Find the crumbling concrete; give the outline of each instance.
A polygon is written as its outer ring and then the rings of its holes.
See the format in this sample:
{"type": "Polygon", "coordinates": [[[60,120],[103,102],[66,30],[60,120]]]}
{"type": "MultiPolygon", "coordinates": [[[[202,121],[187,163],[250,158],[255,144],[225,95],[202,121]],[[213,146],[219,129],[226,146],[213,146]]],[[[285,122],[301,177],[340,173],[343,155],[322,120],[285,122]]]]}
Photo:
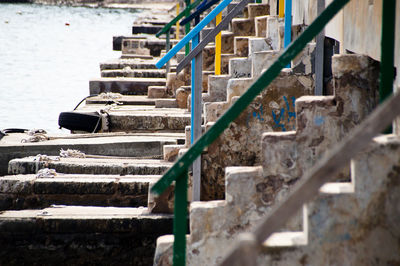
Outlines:
{"type": "Polygon", "coordinates": [[[2,212],[0,216],[0,248],[0,263],[4,265],[38,264],[45,265],[65,264],[74,265],[89,265],[93,264],[100,265],[152,265],[156,238],[161,235],[172,232],[173,217],[169,215],[159,215],[149,214],[146,208],[79,207],[69,206],[54,206],[54,207],[38,210],[10,211],[2,212]]]}
{"type": "Polygon", "coordinates": [[[159,175],[164,173],[168,168],[172,166],[172,163],[156,159],[124,158],[103,157],[87,158],[62,158],[54,156],[50,156],[44,160],[36,156],[10,160],[8,170],[9,174],[33,174],[38,172],[38,170],[45,168],[55,169],[57,173],[76,174],[91,174],[124,175],[159,175]]]}
{"type": "MultiPolygon", "coordinates": [[[[262,140],[261,158],[257,162],[263,166],[243,167],[230,167],[225,169],[225,182],[210,182],[207,187],[225,186],[225,200],[192,203],[190,212],[191,232],[188,239],[187,260],[187,265],[218,265],[226,251],[226,247],[238,233],[251,229],[266,213],[286,195],[289,190],[301,177],[305,170],[310,168],[327,150],[338,142],[368,114],[376,104],[378,69],[377,63],[365,56],[355,55],[343,55],[334,57],[334,74],[335,96],[304,96],[296,100],[295,125],[296,131],[276,132],[263,133],[262,140]]],[[[302,214],[295,216],[283,229],[299,232],[302,230],[302,214]]],[[[156,265],[164,261],[168,265],[169,248],[166,240],[163,244],[163,253],[156,251],[156,265]]],[[[244,142],[249,134],[243,134],[242,140],[237,142],[244,145],[236,151],[243,153],[243,148],[253,144],[244,142]]],[[[293,261],[285,264],[285,253],[275,259],[283,260],[281,265],[288,265],[297,264],[293,261]]],[[[348,170],[337,177],[349,183],[348,170]]],[[[241,131],[233,131],[235,124],[231,125],[230,131],[234,132],[233,136],[239,136],[241,131]]],[[[308,243],[302,237],[291,243],[308,243]]],[[[348,203],[348,199],[343,198],[340,206],[344,206],[348,203]]],[[[325,202],[320,211],[329,211],[325,202]]],[[[328,221],[334,215],[328,215],[322,221],[328,221]]],[[[318,234],[318,224],[314,224],[314,231],[318,234]]],[[[213,152],[211,144],[208,148],[208,154],[213,152]]],[[[269,244],[280,242],[277,238],[269,244]]],[[[232,157],[225,157],[225,161],[229,161],[232,157]]],[[[217,194],[213,188],[212,195],[217,194]]],[[[238,159],[246,157],[242,154],[238,159]]],[[[321,252],[321,260],[325,253],[321,252]]],[[[319,239],[314,245],[319,245],[319,239]]],[[[326,231],[328,235],[332,231],[326,231]]],[[[217,157],[210,161],[214,162],[217,157]]]]}
{"type": "Polygon", "coordinates": [[[39,177],[35,174],[6,176],[0,178],[0,210],[36,209],[48,207],[54,204],[89,206],[139,207],[140,206],[147,206],[149,184],[158,180],[160,176],[151,175],[137,176],[127,175],[123,176],[117,175],[84,175],[56,173],[55,176],[44,178],[39,177]]]}
{"type": "MultiPolygon", "coordinates": [[[[259,144],[260,132],[271,131],[286,131],[294,129],[296,120],[295,107],[295,102],[297,98],[303,95],[311,95],[313,92],[313,81],[310,76],[300,75],[294,75],[289,72],[282,72],[280,76],[257,97],[253,102],[238,118],[233,121],[228,129],[208,147],[208,152],[202,155],[202,199],[206,200],[223,198],[225,185],[224,178],[224,170],[226,166],[250,166],[262,163],[261,148],[259,144]],[[303,78],[309,82],[302,82],[303,78]]],[[[206,118],[208,122],[216,120],[229,107],[229,103],[214,109],[215,113],[210,110],[213,106],[221,103],[213,103],[208,105],[206,118]]],[[[240,88],[245,88],[248,86],[244,85],[240,88]]]]}
{"type": "Polygon", "coordinates": [[[163,145],[177,144],[184,140],[184,133],[164,133],[152,134],[148,133],[114,134],[100,134],[96,135],[84,134],[79,134],[72,136],[56,136],[49,135],[50,140],[40,142],[26,143],[22,143],[21,140],[26,139],[28,134],[14,133],[6,136],[0,142],[0,175],[7,175],[8,162],[15,158],[21,158],[27,156],[34,156],[38,154],[46,154],[50,156],[59,156],[61,148],[65,150],[70,149],[78,150],[89,155],[95,155],[118,156],[127,157],[150,156],[163,156],[163,145]]]}

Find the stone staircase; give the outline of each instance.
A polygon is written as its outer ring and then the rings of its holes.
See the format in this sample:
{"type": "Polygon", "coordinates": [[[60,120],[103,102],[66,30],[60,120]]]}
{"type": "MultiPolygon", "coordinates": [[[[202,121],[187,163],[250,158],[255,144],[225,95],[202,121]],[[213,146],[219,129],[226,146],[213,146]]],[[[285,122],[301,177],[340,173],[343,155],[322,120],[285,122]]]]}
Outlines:
{"type": "MultiPolygon", "coordinates": [[[[106,114],[108,129],[90,139],[85,135],[76,134],[72,140],[56,138],[39,143],[21,143],[19,136],[15,138],[13,146],[0,145],[10,161],[8,165],[8,175],[0,177],[0,227],[1,265],[52,265],[61,263],[72,265],[150,265],[153,260],[156,238],[161,235],[172,232],[172,221],[173,189],[158,197],[149,196],[148,190],[172,164],[164,159],[164,146],[183,144],[185,127],[190,123],[190,113],[165,100],[174,100],[158,97],[157,88],[166,84],[165,70],[156,70],[153,55],[131,55],[127,57],[100,64],[102,78],[90,80],[89,85],[89,93],[98,96],[87,98],[84,105],[78,107],[75,112],[88,112],[99,111],[106,114]],[[70,156],[61,156],[60,149],[80,149],[81,153],[76,153],[70,156]],[[106,96],[110,93],[120,93],[111,97],[106,96]]],[[[154,55],[163,42],[148,42],[146,44],[154,55]]],[[[170,147],[165,156],[170,158],[175,150],[170,147]]]]}
{"type": "MultiPolygon", "coordinates": [[[[169,73],[154,68],[159,56],[164,54],[165,41],[142,33],[152,33],[161,27],[156,24],[133,26],[134,36],[121,38],[121,58],[100,63],[101,78],[89,81],[89,94],[121,93],[116,100],[98,96],[88,98],[84,106],[77,108],[78,112],[106,111],[110,132],[127,132],[138,135],[136,140],[130,139],[129,152],[115,154],[86,152],[84,157],[62,157],[52,153],[9,160],[8,175],[0,177],[0,264],[16,265],[25,264],[57,264],[144,265],[172,265],[172,233],[173,187],[158,197],[148,193],[150,187],[190,145],[190,95],[188,87],[191,76],[187,68],[177,75],[174,68],[182,58],[182,53],[173,58],[169,73]],[[156,238],[157,244],[153,262],[156,238]]],[[[187,265],[218,265],[238,234],[252,229],[291,189],[307,169],[365,118],[377,104],[378,63],[367,57],[358,54],[333,56],[332,65],[334,94],[329,96],[314,96],[314,44],[310,43],[292,63],[292,68],[283,70],[279,75],[202,155],[202,202],[190,203],[190,233],[187,237],[187,265]]],[[[394,135],[375,138],[368,151],[358,156],[337,178],[337,182],[323,185],[317,199],[298,211],[280,232],[273,234],[266,242],[257,260],[259,265],[390,265],[399,263],[398,205],[398,185],[400,152],[400,139],[394,135]]],[[[229,29],[222,32],[222,75],[213,75],[215,46],[211,43],[203,51],[203,76],[204,130],[208,129],[281,53],[283,34],[281,18],[269,15],[270,7],[266,4],[249,4],[240,18],[233,19],[229,29]]],[[[303,26],[293,26],[293,39],[302,31],[303,26]]],[[[23,154],[22,145],[12,153],[23,154]]],[[[43,148],[31,146],[33,152],[43,148]]],[[[67,147],[77,147],[75,143],[67,147]]],[[[121,142],[118,147],[127,145],[121,142]]]]}
{"type": "MultiPolygon", "coordinates": [[[[278,132],[262,129],[258,131],[258,142],[252,145],[260,147],[258,155],[254,155],[253,166],[225,167],[225,178],[220,180],[218,185],[224,187],[225,199],[203,202],[192,202],[190,208],[190,233],[187,246],[187,265],[217,265],[226,254],[226,248],[240,232],[248,231],[278,202],[287,194],[290,189],[300,178],[306,169],[310,168],[331,147],[337,143],[369,114],[377,103],[377,83],[378,67],[376,62],[365,56],[357,55],[339,55],[332,58],[333,80],[335,94],[331,96],[304,96],[297,99],[293,113],[294,131],[287,124],[289,130],[278,132]]],[[[306,214],[298,213],[285,227],[286,231],[273,235],[267,242],[267,249],[272,249],[271,258],[271,265],[275,264],[275,249],[288,246],[308,244],[305,231],[310,232],[311,227],[306,214]]],[[[228,134],[223,137],[234,152],[242,152],[238,158],[245,158],[247,149],[253,152],[257,150],[241,136],[249,136],[249,132],[235,131],[230,128],[227,132],[235,132],[236,144],[232,145],[232,138],[228,134]]],[[[172,252],[171,247],[173,236],[164,236],[158,239],[155,264],[169,266],[172,252]]],[[[351,182],[350,173],[348,167],[337,177],[340,182],[324,186],[323,191],[346,190],[351,182]]],[[[276,256],[282,261],[282,265],[299,264],[293,260],[288,264],[284,256],[276,256]]],[[[211,144],[206,154],[210,154],[222,144],[211,144]]],[[[246,121],[240,116],[231,127],[235,128],[239,120],[246,121]]],[[[215,167],[215,161],[221,154],[205,162],[213,162],[215,167]]],[[[222,158],[230,163],[234,156],[222,158]]],[[[323,264],[322,260],[311,265],[323,264]]],[[[207,179],[208,184],[215,181],[207,179]]],[[[223,175],[223,171],[214,176],[223,175]]],[[[265,91],[274,90],[268,87],[265,91]]],[[[250,162],[243,160],[245,164],[250,162]]],[[[207,178],[206,174],[201,178],[207,178]]]]}
{"type": "MultiPolygon", "coordinates": [[[[165,69],[157,70],[154,65],[166,41],[142,35],[121,39],[122,58],[100,64],[101,78],[90,80],[89,91],[91,95],[105,93],[122,93],[117,99],[99,96],[88,98],[83,106],[77,108],[76,112],[90,112],[102,110],[106,112],[110,132],[135,134],[136,139],[128,152],[117,153],[108,151],[92,153],[89,146],[83,146],[86,153],[81,157],[64,158],[54,153],[54,149],[67,147],[60,143],[54,143],[52,149],[48,149],[48,155],[36,155],[33,151],[42,150],[31,145],[32,157],[16,158],[21,152],[17,148],[9,163],[7,175],[0,178],[0,188],[1,210],[0,225],[2,253],[1,264],[17,265],[22,263],[37,264],[53,264],[61,262],[71,264],[115,264],[148,265],[152,263],[156,238],[161,235],[171,233],[172,225],[173,188],[158,197],[148,196],[148,189],[172,163],[182,145],[182,134],[190,121],[190,114],[183,108],[177,108],[177,100],[171,97],[171,83],[176,87],[188,84],[184,75],[183,83],[171,73],[169,79],[165,74],[165,69]],[[151,143],[148,138],[154,139],[150,147],[143,147],[151,143]],[[169,134],[168,141],[162,138],[169,134]]],[[[241,38],[234,38],[234,33],[224,33],[224,41],[231,43],[232,49],[223,51],[227,53],[236,52],[223,57],[246,56],[246,45],[241,38]]],[[[173,61],[171,65],[172,72],[177,62],[173,61]]],[[[80,147],[71,143],[68,148],[80,147]]],[[[136,31],[149,29],[135,27],[136,31]]],[[[241,29],[238,25],[236,33],[241,29]]]]}
{"type": "MultiPolygon", "coordinates": [[[[258,144],[260,132],[265,131],[285,131],[293,129],[295,125],[295,117],[294,106],[296,99],[304,95],[310,95],[314,94],[313,61],[315,44],[311,43],[306,48],[293,62],[293,68],[284,70],[278,77],[224,132],[202,155],[202,200],[224,199],[224,169],[228,166],[249,166],[261,163],[261,148],[258,144]]],[[[230,59],[227,65],[229,70],[226,75],[208,75],[208,91],[202,95],[204,106],[204,123],[205,129],[209,128],[232,104],[238,96],[242,95],[257,78],[261,75],[262,71],[269,67],[279,55],[280,51],[271,49],[267,42],[282,43],[283,34],[274,36],[271,32],[278,32],[281,21],[277,16],[250,17],[259,32],[263,26],[267,28],[263,37],[245,36],[234,37],[235,54],[243,53],[247,56],[242,58],[236,57],[230,59]],[[259,18],[265,18],[266,24],[259,23],[259,18]],[[237,47],[241,47],[238,53],[237,47]]],[[[265,14],[269,9],[269,5],[248,4],[248,14],[265,14]]],[[[189,147],[190,141],[187,136],[185,149],[189,147]]],[[[237,19],[233,19],[233,25],[237,19]]],[[[190,132],[190,126],[186,130],[190,132]]],[[[241,23],[242,18],[237,21],[241,23]]]]}
{"type": "Polygon", "coordinates": [[[321,187],[320,192],[316,199],[305,206],[305,220],[306,230],[301,232],[305,243],[298,243],[294,237],[288,242],[284,243],[280,234],[274,234],[265,242],[265,247],[259,260],[265,262],[258,265],[292,265],[304,263],[311,265],[319,265],[323,264],[334,265],[396,265],[400,258],[398,251],[399,247],[398,238],[399,211],[398,207],[399,185],[397,181],[399,176],[400,140],[398,136],[390,135],[376,137],[370,144],[367,150],[352,160],[351,165],[351,180],[346,182],[328,183],[321,187]]]}

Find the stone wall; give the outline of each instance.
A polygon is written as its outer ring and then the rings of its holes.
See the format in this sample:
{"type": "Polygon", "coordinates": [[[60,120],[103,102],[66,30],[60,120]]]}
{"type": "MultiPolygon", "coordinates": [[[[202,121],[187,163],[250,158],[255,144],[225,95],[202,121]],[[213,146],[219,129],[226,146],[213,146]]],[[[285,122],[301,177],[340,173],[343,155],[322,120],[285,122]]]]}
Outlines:
{"type": "Polygon", "coordinates": [[[228,128],[208,147],[208,151],[202,155],[202,200],[221,199],[224,197],[225,187],[224,171],[226,166],[252,166],[261,164],[261,143],[260,132],[269,131],[289,131],[295,128],[296,115],[295,114],[295,102],[298,97],[305,95],[313,95],[314,85],[312,75],[294,74],[291,72],[282,72],[250,105],[238,118],[234,120],[228,128]]]}

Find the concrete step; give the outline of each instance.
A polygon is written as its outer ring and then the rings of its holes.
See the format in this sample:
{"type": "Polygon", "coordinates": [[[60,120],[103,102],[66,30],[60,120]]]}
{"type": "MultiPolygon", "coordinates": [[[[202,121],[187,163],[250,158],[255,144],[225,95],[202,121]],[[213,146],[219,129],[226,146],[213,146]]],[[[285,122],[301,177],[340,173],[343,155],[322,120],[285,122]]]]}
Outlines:
{"type": "Polygon", "coordinates": [[[258,16],[262,16],[269,15],[270,13],[270,8],[269,4],[255,3],[250,3],[247,5],[248,11],[248,17],[250,18],[254,18],[258,16]]]}
{"type": "Polygon", "coordinates": [[[176,99],[170,99],[167,98],[163,99],[158,99],[154,101],[156,102],[155,104],[156,108],[178,108],[178,105],[176,99]]]}
{"type": "Polygon", "coordinates": [[[117,175],[88,175],[67,174],[57,173],[54,177],[39,177],[35,174],[21,175],[12,175],[0,177],[0,210],[35,209],[48,207],[53,204],[64,205],[99,206],[132,207],[147,206],[148,196],[149,184],[158,180],[161,176],[157,175],[127,175],[123,176],[117,175]]]}
{"type": "Polygon", "coordinates": [[[181,86],[180,88],[176,90],[176,96],[175,96],[178,107],[183,109],[187,109],[190,103],[188,103],[188,98],[191,92],[191,86],[181,86]]]}
{"type": "Polygon", "coordinates": [[[113,50],[117,51],[121,51],[122,47],[122,43],[123,39],[141,39],[146,38],[140,35],[136,35],[126,36],[121,35],[119,36],[113,36],[113,50]]]}
{"type": "Polygon", "coordinates": [[[139,69],[141,70],[133,69],[133,70],[127,67],[127,68],[122,69],[110,70],[102,70],[101,73],[101,77],[132,77],[139,78],[137,77],[144,78],[166,78],[166,71],[163,69],[139,69]]]}
{"type": "Polygon", "coordinates": [[[149,86],[148,89],[148,98],[168,98],[168,92],[166,87],[164,86],[149,86]]]}
{"type": "Polygon", "coordinates": [[[119,103],[125,105],[148,105],[152,106],[155,105],[155,99],[148,98],[147,96],[143,95],[121,95],[118,97],[110,100],[108,98],[100,96],[95,96],[88,98],[85,100],[86,104],[105,104],[114,102],[114,100],[119,103]]]}
{"type": "Polygon", "coordinates": [[[245,36],[235,36],[234,39],[234,54],[239,57],[248,57],[249,53],[249,37],[245,36]]]}
{"type": "Polygon", "coordinates": [[[397,225],[400,212],[397,207],[400,194],[399,183],[394,181],[393,177],[398,176],[400,147],[399,137],[392,135],[382,135],[373,139],[365,151],[351,161],[352,182],[342,182],[328,183],[322,186],[319,194],[314,201],[307,204],[307,220],[306,243],[289,242],[279,248],[276,244],[263,249],[263,253],[258,261],[270,261],[273,256],[275,265],[293,265],[301,258],[308,257],[307,262],[311,265],[319,265],[328,260],[333,264],[342,265],[348,263],[352,265],[371,264],[378,260],[383,265],[390,264],[390,261],[398,260],[400,256],[396,251],[399,247],[397,225]],[[381,243],[393,243],[389,245],[375,245],[377,240],[381,243]],[[374,226],[364,226],[373,222],[374,226]],[[379,233],[379,241],[374,237],[379,233]],[[345,257],[341,252],[346,249],[345,257]],[[360,254],[359,250],[365,251],[360,254]]]}
{"type": "Polygon", "coordinates": [[[255,23],[253,18],[233,18],[231,22],[232,27],[232,31],[235,36],[255,36],[255,23]]]}
{"type": "Polygon", "coordinates": [[[207,94],[203,94],[203,101],[206,102],[222,101],[226,101],[226,90],[228,81],[231,77],[228,75],[209,75],[208,78],[208,89],[207,94]]]}
{"type": "MultiPolygon", "coordinates": [[[[160,56],[161,52],[166,46],[166,40],[157,38],[154,36],[148,36],[141,38],[130,38],[130,37],[122,39],[122,54],[133,54],[148,55],[158,57],[160,56]]],[[[171,40],[170,42],[172,46],[176,44],[178,40],[171,40]]]]}
{"type": "MultiPolygon", "coordinates": [[[[188,111],[178,108],[159,108],[155,106],[149,106],[143,105],[139,106],[129,105],[131,106],[116,105],[107,110],[109,125],[109,130],[112,132],[117,132],[121,131],[128,132],[176,132],[178,133],[183,131],[186,125],[190,124],[190,114],[188,111]]],[[[107,109],[107,106],[103,105],[84,105],[76,111],[91,112],[107,109]]]]}
{"type": "Polygon", "coordinates": [[[150,55],[146,55],[132,54],[129,53],[125,54],[121,54],[121,59],[153,59],[154,57],[150,55]]]}
{"type": "Polygon", "coordinates": [[[215,74],[215,70],[209,71],[204,70],[203,72],[202,70],[202,92],[207,92],[208,90],[208,78],[210,75],[214,75],[215,74]]]}
{"type": "Polygon", "coordinates": [[[232,32],[228,31],[221,31],[221,53],[227,54],[228,53],[234,53],[234,46],[233,48],[234,40],[234,35],[232,32]]]}
{"type": "Polygon", "coordinates": [[[89,81],[89,91],[90,95],[97,94],[104,92],[113,92],[130,95],[147,95],[147,91],[149,86],[166,86],[166,78],[96,78],[98,79],[93,79],[89,81]]]}
{"type": "Polygon", "coordinates": [[[181,144],[182,145],[166,145],[163,147],[164,149],[163,155],[163,159],[166,161],[174,162],[177,158],[178,156],[179,150],[185,148],[185,145],[181,144]]]}
{"type": "Polygon", "coordinates": [[[268,16],[259,16],[255,18],[255,32],[257,37],[264,37],[265,39],[266,35],[267,23],[268,16]]]}
{"type": "Polygon", "coordinates": [[[13,133],[3,137],[0,142],[0,175],[7,175],[8,162],[15,158],[20,158],[28,156],[35,156],[38,154],[45,154],[53,156],[59,156],[61,148],[65,150],[70,149],[78,150],[87,154],[98,155],[132,157],[143,156],[162,156],[163,152],[163,146],[184,143],[185,136],[183,130],[182,133],[106,133],[87,134],[61,135],[47,135],[48,140],[39,142],[21,142],[25,139],[29,139],[30,135],[23,133],[13,133]]]}
{"type": "MultiPolygon", "coordinates": [[[[232,32],[224,32],[227,37],[222,39],[222,47],[226,47],[221,50],[222,51],[221,58],[221,74],[228,74],[228,69],[229,59],[235,57],[248,57],[248,37],[238,36],[239,37],[234,36],[232,32]]],[[[203,50],[203,71],[214,71],[215,53],[215,44],[208,44],[203,50]]]]}
{"type": "Polygon", "coordinates": [[[123,69],[129,67],[132,69],[157,69],[155,65],[156,64],[158,60],[156,59],[151,59],[153,60],[147,59],[143,59],[137,58],[139,59],[114,59],[101,63],[100,64],[100,71],[104,70],[123,69]]]}
{"type": "Polygon", "coordinates": [[[171,234],[173,218],[171,215],[161,215],[147,214],[147,208],[84,207],[78,206],[54,206],[54,207],[38,210],[8,211],[1,213],[0,218],[0,256],[0,264],[5,265],[97,265],[152,265],[156,239],[159,235],[171,234]]]}
{"type": "Polygon", "coordinates": [[[240,57],[236,58],[231,58],[229,61],[229,75],[233,78],[247,78],[251,77],[252,61],[250,58],[246,57],[240,57]]]}
{"type": "Polygon", "coordinates": [[[250,56],[251,56],[256,52],[273,50],[273,49],[268,38],[264,37],[252,37],[250,38],[249,39],[249,44],[248,51],[250,56]]]}
{"type": "Polygon", "coordinates": [[[252,77],[256,79],[261,75],[263,71],[269,68],[275,61],[279,56],[280,54],[281,53],[277,50],[269,50],[265,51],[254,52],[251,59],[252,63],[251,68],[252,77]]]}
{"type": "Polygon", "coordinates": [[[156,159],[144,159],[125,157],[116,157],[106,156],[86,158],[65,158],[54,156],[47,156],[44,158],[38,158],[38,156],[32,156],[18,159],[14,159],[9,162],[9,174],[35,174],[38,170],[46,168],[55,169],[57,173],[74,174],[83,174],[132,175],[162,175],[168,168],[172,166],[172,163],[156,159]]]}
{"type": "MultiPolygon", "coordinates": [[[[142,33],[147,34],[151,34],[153,35],[160,31],[164,26],[159,25],[143,24],[141,25],[133,25],[132,28],[132,34],[140,34],[142,33]]],[[[172,34],[174,30],[175,29],[171,29],[172,34]]]]}
{"type": "Polygon", "coordinates": [[[277,16],[270,16],[267,18],[266,29],[266,36],[273,51],[274,50],[281,50],[283,47],[283,31],[279,30],[284,27],[284,18],[280,18],[277,16]]]}

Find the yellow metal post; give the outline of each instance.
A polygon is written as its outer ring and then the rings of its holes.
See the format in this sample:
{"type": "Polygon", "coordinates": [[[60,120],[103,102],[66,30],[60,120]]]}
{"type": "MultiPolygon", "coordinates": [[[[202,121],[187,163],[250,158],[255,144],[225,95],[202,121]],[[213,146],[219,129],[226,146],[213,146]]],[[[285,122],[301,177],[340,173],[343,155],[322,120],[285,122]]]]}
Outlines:
{"type": "MultiPolygon", "coordinates": [[[[215,75],[220,75],[221,73],[221,32],[216,35],[215,40],[215,75]]],[[[216,25],[217,25],[221,22],[222,18],[222,13],[219,13],[216,17],[216,25]]]]}
{"type": "Polygon", "coordinates": [[[284,16],[284,5],[285,7],[284,2],[286,1],[282,0],[279,0],[279,8],[278,12],[279,18],[283,18],[284,16]]]}
{"type": "MultiPolygon", "coordinates": [[[[179,40],[180,29],[180,25],[178,20],[176,23],[176,39],[179,40]]],[[[179,1],[176,5],[176,15],[178,16],[180,12],[180,6],[179,1]]]]}

